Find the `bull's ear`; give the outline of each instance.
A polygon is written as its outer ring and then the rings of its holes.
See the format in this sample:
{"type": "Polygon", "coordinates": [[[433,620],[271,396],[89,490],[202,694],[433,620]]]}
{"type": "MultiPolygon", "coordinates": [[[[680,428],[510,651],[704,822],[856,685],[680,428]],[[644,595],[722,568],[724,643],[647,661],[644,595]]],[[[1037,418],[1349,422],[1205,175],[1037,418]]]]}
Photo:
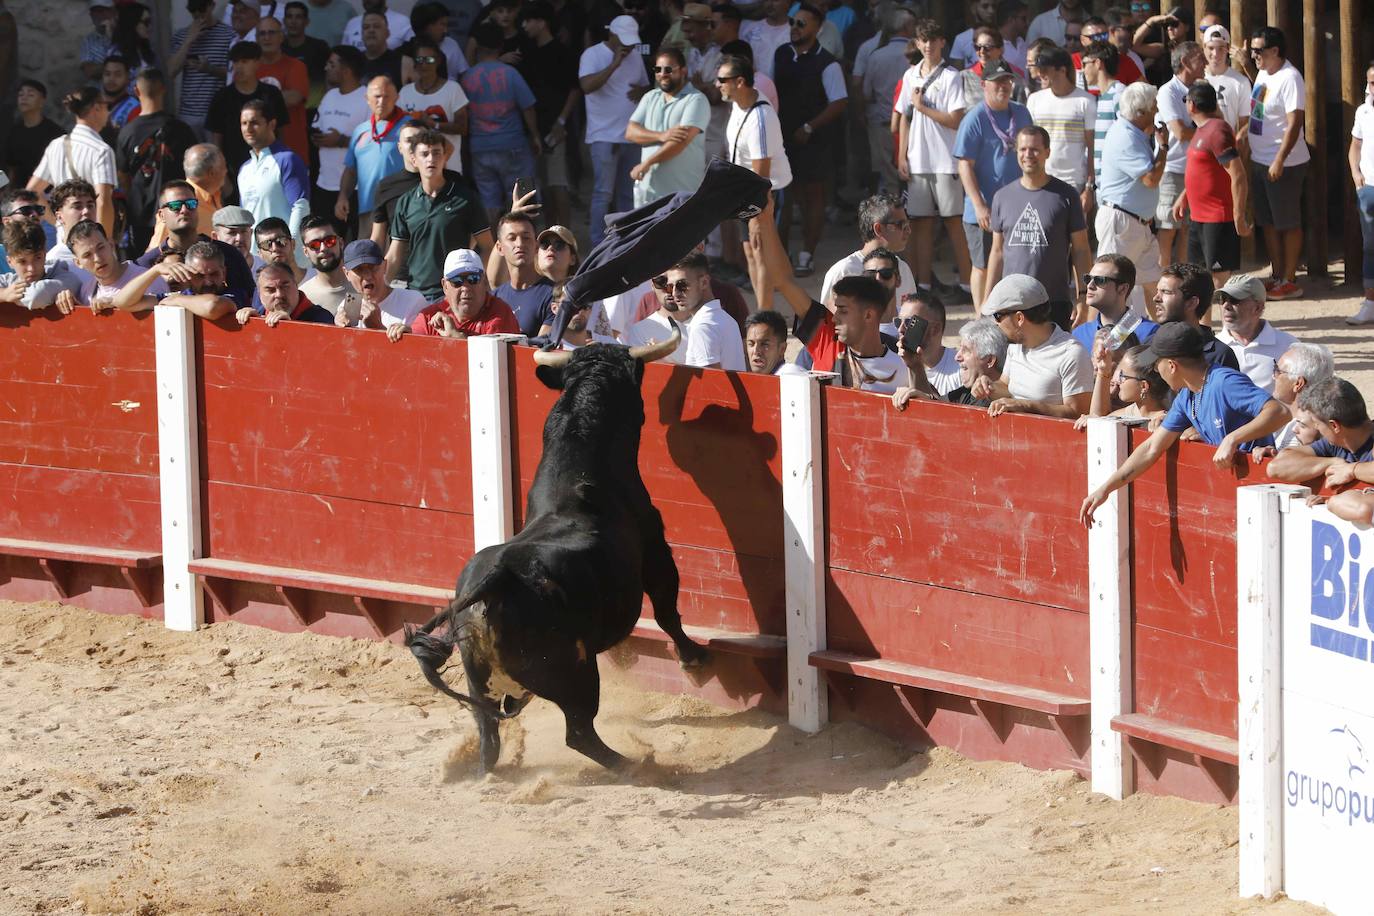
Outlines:
{"type": "Polygon", "coordinates": [[[536,376],[546,387],[556,390],[562,390],[564,386],[564,367],[560,366],[541,365],[536,365],[536,376]]]}

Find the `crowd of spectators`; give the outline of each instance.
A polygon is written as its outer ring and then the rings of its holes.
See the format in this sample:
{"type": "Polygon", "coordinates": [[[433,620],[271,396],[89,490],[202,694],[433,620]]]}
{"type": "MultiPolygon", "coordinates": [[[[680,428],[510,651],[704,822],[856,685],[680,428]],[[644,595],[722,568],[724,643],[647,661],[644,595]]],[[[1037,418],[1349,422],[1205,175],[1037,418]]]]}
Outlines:
{"type": "MultiPolygon", "coordinates": [[[[1142,3],[1095,11],[1066,0],[1032,17],[1023,0],[974,0],[957,29],[892,0],[655,4],[642,0],[421,1],[405,16],[378,0],[230,0],[187,0],[190,25],[174,30],[165,57],[154,46],[153,9],[139,2],[88,1],[92,29],[82,42],[77,88],[62,98],[69,128],[50,120],[44,84],[10,76],[13,123],[0,156],[0,305],[30,309],[138,310],[173,303],[213,321],[300,321],[440,337],[509,332],[570,347],[599,342],[644,343],[680,331],[676,363],[758,373],[833,372],[838,384],[890,395],[897,410],[921,398],[1075,420],[1109,415],[1149,425],[1154,434],[1083,506],[1084,517],[1182,437],[1211,443],[1221,466],[1248,452],[1278,479],[1356,482],[1374,446],[1365,405],[1321,346],[1298,341],[1264,317],[1267,302],[1297,298],[1305,164],[1303,75],[1287,60],[1288,36],[1266,25],[1236,43],[1217,13],[1194,22],[1190,7],[1152,16],[1142,3]],[[696,190],[713,159],[724,159],[766,178],[773,189],[763,213],[717,226],[690,254],[624,293],[596,302],[569,302],[563,285],[608,231],[608,216],[696,190]],[[830,266],[815,263],[821,240],[850,214],[857,218],[856,249],[830,266]],[[1257,227],[1271,268],[1265,278],[1240,273],[1242,242],[1257,227]],[[947,327],[948,308],[968,305],[975,319],[947,327]],[[847,180],[866,189],[858,206],[840,196],[847,180]],[[798,281],[824,270],[818,300],[798,281]],[[588,224],[571,226],[585,186],[588,224]],[[937,276],[938,251],[954,271],[946,283],[937,276]]],[[[1374,101],[1358,110],[1348,156],[1365,232],[1364,300],[1349,324],[1374,324],[1374,143],[1374,101]]],[[[1332,505],[1365,518],[1374,508],[1353,495],[1332,505]]]]}

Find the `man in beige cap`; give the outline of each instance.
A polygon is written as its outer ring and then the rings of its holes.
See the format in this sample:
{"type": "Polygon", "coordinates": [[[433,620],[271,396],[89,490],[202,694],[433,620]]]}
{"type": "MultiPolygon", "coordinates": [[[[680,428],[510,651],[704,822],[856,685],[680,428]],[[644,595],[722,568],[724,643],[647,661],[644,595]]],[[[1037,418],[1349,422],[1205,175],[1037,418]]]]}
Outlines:
{"type": "Polygon", "coordinates": [[[1002,278],[989,292],[980,309],[981,315],[992,318],[1009,342],[1002,379],[994,382],[985,376],[976,379],[971,392],[975,398],[992,398],[988,413],[993,416],[1008,412],[1076,419],[1089,410],[1093,385],[1093,373],[1090,355],[1075,339],[1052,321],[1047,290],[1036,278],[1022,274],[1011,274],[1002,278]]]}
{"type": "Polygon", "coordinates": [[[1231,348],[1237,359],[1241,371],[1266,392],[1273,393],[1275,362],[1297,341],[1292,335],[1278,329],[1263,318],[1267,293],[1262,281],[1246,274],[1235,274],[1213,295],[1213,302],[1221,307],[1222,331],[1216,335],[1218,340],[1231,348]]]}

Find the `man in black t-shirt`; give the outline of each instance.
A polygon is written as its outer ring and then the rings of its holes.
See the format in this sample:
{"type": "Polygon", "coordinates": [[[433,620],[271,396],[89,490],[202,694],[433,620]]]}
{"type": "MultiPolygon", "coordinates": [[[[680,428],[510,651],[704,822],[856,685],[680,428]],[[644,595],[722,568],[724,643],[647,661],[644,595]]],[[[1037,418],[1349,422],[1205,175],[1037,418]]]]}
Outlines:
{"type": "Polygon", "coordinates": [[[240,120],[243,105],[254,99],[261,99],[269,105],[272,113],[270,119],[275,120],[279,131],[289,120],[289,114],[280,89],[273,85],[260,81],[257,75],[262,50],[256,42],[244,41],[235,45],[229,52],[229,59],[233,72],[233,80],[215,94],[210,104],[205,127],[211,134],[211,140],[224,154],[229,174],[236,175],[249,156],[249,148],[242,135],[240,120]]]}
{"type": "Polygon", "coordinates": [[[578,78],[579,55],[555,37],[557,14],[547,0],[535,0],[523,10],[522,27],[537,51],[523,56],[517,67],[536,99],[534,108],[537,127],[544,147],[538,159],[540,186],[546,193],[546,213],[551,225],[567,225],[570,221],[568,195],[569,181],[566,151],[567,123],[579,105],[582,96],[578,78]]]}
{"type": "Polygon", "coordinates": [[[143,110],[139,117],[128,122],[119,132],[115,146],[117,168],[121,183],[127,192],[127,207],[131,237],[130,251],[136,254],[146,251],[154,229],[158,201],[163,185],[168,181],[184,178],[183,160],[186,150],[198,141],[191,128],[165,110],[165,81],[161,70],[146,67],[137,78],[135,87],[143,110]]]}
{"type": "Polygon", "coordinates": [[[4,140],[3,168],[12,185],[18,187],[25,186],[42,157],[49,143],[64,134],[63,129],[44,115],[47,93],[45,85],[37,80],[25,79],[20,82],[17,98],[17,109],[20,116],[9,129],[4,140]]]}
{"type": "Polygon", "coordinates": [[[325,91],[324,67],[331,52],[331,45],[320,39],[307,35],[305,30],[309,22],[308,5],[300,0],[291,0],[285,5],[283,24],[285,36],[282,46],[282,52],[303,62],[309,75],[311,91],[306,103],[308,110],[313,110],[318,104],[325,91]]]}

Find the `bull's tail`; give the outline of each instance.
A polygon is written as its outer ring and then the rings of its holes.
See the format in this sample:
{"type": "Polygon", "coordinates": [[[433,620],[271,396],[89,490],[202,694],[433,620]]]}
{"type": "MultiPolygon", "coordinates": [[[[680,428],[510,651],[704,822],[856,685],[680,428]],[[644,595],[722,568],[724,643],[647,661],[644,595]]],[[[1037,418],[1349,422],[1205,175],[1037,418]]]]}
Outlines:
{"type": "Polygon", "coordinates": [[[416,658],[426,681],[438,691],[473,709],[504,718],[499,709],[482,697],[474,697],[454,691],[442,678],[440,670],[449,660],[472,614],[472,606],[481,601],[503,573],[498,565],[465,594],[458,596],[442,611],[424,625],[417,628],[409,624],[403,625],[404,643],[416,658]],[[446,635],[436,635],[433,631],[447,621],[448,625],[446,635]]]}

